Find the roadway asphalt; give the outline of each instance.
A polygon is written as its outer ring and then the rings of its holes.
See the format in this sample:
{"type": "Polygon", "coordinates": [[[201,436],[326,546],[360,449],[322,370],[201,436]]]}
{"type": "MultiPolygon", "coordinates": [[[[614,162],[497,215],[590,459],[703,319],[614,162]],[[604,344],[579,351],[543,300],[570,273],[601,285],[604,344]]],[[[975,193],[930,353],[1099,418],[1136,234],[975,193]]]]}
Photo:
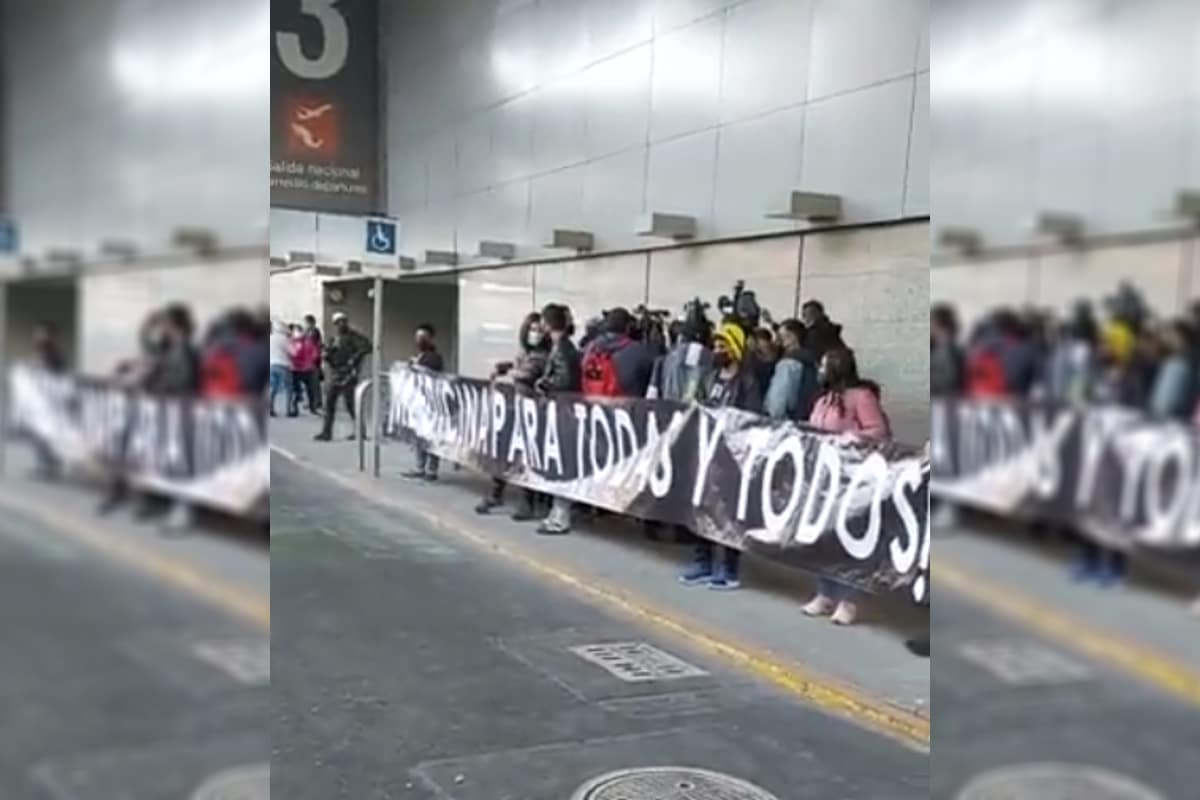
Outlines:
{"type": "MultiPolygon", "coordinates": [[[[931,740],[934,763],[931,797],[937,800],[1026,800],[1158,800],[1192,800],[1200,796],[1196,754],[1200,736],[1200,710],[1113,667],[1072,650],[1067,644],[1049,640],[950,591],[938,591],[932,605],[933,654],[932,705],[936,719],[931,740]],[[1071,764],[1070,772],[1059,768],[1022,773],[1038,782],[1001,784],[1033,764],[1071,764]],[[1006,778],[993,770],[1010,770],[1006,778]]],[[[1195,636],[1194,621],[1184,619],[1180,634],[1195,636]]],[[[1099,594],[1093,611],[1103,616],[1105,597],[1099,594]]]]}
{"type": "MultiPolygon", "coordinates": [[[[781,800],[902,800],[929,796],[929,756],[815,708],[644,622],[619,617],[490,553],[435,531],[418,519],[376,505],[278,456],[272,464],[273,786],[276,796],[296,800],[423,798],[446,800],[569,800],[588,782],[620,770],[656,767],[703,769],[751,782],[781,800]]],[[[743,787],[718,792],[712,775],[683,773],[624,776],[582,798],[753,798],[743,787]]]]}
{"type": "MultiPolygon", "coordinates": [[[[269,639],[266,630],[219,610],[182,589],[114,561],[47,524],[5,510],[0,517],[0,797],[11,800],[211,800],[218,797],[265,798],[269,782],[269,639]]],[[[250,551],[230,558],[263,561],[266,553],[250,551]]]]}

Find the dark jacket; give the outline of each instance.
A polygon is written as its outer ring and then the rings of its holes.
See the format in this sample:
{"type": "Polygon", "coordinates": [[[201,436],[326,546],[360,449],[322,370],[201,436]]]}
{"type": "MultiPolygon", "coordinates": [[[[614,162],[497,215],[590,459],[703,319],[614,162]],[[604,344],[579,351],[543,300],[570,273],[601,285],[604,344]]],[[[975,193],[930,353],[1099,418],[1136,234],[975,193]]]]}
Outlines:
{"type": "MultiPolygon", "coordinates": [[[[755,413],[762,413],[763,409],[762,393],[753,370],[742,364],[720,402],[722,406],[735,408],[755,413]]],[[[702,388],[702,402],[711,405],[713,388],[721,378],[720,370],[714,370],[705,377],[702,388]]]]}
{"type": "Polygon", "coordinates": [[[149,392],[167,395],[185,395],[196,394],[199,389],[200,365],[199,355],[190,342],[176,342],[168,345],[164,351],[156,357],[145,387],[149,392]]]}
{"type": "Polygon", "coordinates": [[[819,392],[818,368],[815,359],[805,348],[787,351],[776,365],[764,399],[764,407],[767,414],[774,419],[806,420],[819,392]]]}
{"type": "Polygon", "coordinates": [[[357,383],[362,360],[371,351],[372,345],[370,339],[350,328],[345,334],[335,334],[325,347],[325,363],[330,373],[329,377],[333,385],[342,386],[357,383]]]}
{"type": "Polygon", "coordinates": [[[931,345],[930,358],[930,395],[938,397],[956,396],[962,394],[965,389],[966,366],[964,350],[955,342],[938,342],[931,345]]]}
{"type": "Polygon", "coordinates": [[[804,341],[806,349],[811,353],[816,363],[820,363],[825,353],[836,347],[846,346],[841,337],[842,325],[833,322],[827,317],[823,317],[807,329],[804,341]]]}
{"type": "Polygon", "coordinates": [[[644,397],[650,384],[654,368],[654,358],[651,350],[645,343],[615,333],[604,333],[588,344],[589,353],[593,348],[599,351],[611,353],[622,395],[629,396],[644,397]]]}
{"type": "Polygon", "coordinates": [[[434,372],[440,372],[444,371],[444,359],[435,346],[429,349],[420,351],[413,359],[412,363],[416,366],[434,372]]]}
{"type": "Polygon", "coordinates": [[[538,387],[548,394],[578,393],[581,387],[581,358],[578,350],[568,337],[564,337],[554,344],[547,359],[545,371],[538,383],[538,387]]]}

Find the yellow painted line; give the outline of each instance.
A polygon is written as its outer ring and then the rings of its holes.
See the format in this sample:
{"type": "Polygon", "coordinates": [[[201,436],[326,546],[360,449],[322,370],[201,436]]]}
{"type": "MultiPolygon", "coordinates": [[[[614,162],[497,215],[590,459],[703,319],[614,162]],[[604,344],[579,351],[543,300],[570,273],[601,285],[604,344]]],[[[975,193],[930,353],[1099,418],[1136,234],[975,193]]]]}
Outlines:
{"type": "Polygon", "coordinates": [[[259,628],[270,630],[270,598],[228,582],[217,576],[180,560],[166,556],[132,542],[128,538],[99,530],[94,523],[40,502],[28,499],[7,489],[0,489],[0,504],[45,525],[55,533],[91,549],[112,560],[199,599],[259,628]]]}
{"type": "Polygon", "coordinates": [[[946,588],[1024,626],[1096,659],[1116,667],[1139,679],[1192,704],[1200,706],[1200,672],[1165,655],[1157,653],[1140,643],[1125,640],[1050,608],[1020,592],[987,580],[942,558],[937,563],[935,580],[939,588],[946,588]]]}
{"type": "Polygon", "coordinates": [[[446,522],[436,510],[418,506],[410,502],[401,503],[373,494],[348,478],[274,446],[276,452],[303,467],[323,475],[371,502],[386,504],[417,515],[438,529],[457,536],[519,564],[523,567],[648,624],[676,635],[702,649],[719,656],[759,678],[827,712],[834,713],[922,752],[928,752],[930,739],[930,721],[927,717],[872,696],[860,689],[818,674],[792,662],[779,659],[770,653],[734,642],[724,635],[707,629],[694,619],[679,617],[657,608],[647,600],[625,590],[605,584],[592,576],[584,576],[529,551],[499,543],[485,534],[446,522]]]}

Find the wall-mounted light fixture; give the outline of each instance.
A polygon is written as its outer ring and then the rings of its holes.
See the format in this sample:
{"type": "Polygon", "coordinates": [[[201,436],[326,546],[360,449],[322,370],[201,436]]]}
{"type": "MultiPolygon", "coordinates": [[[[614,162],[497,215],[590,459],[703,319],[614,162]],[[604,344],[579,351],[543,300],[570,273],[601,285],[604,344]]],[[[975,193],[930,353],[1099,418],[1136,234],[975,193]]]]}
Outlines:
{"type": "Polygon", "coordinates": [[[1083,237],[1085,228],[1083,220],[1079,215],[1070,212],[1052,211],[1041,211],[1035,216],[1032,226],[1032,232],[1037,236],[1050,238],[1062,244],[1073,245],[1079,243],[1083,237]]]}
{"type": "Polygon", "coordinates": [[[1200,225],[1200,189],[1181,189],[1176,194],[1173,210],[1174,214],[1191,222],[1200,225]]]}
{"type": "Polygon", "coordinates": [[[425,250],[425,263],[432,265],[452,266],[456,266],[460,263],[460,258],[458,253],[454,251],[432,250],[425,250]]]}
{"type": "Polygon", "coordinates": [[[363,271],[363,262],[359,260],[347,260],[345,272],[352,274],[361,274],[363,271]]]}
{"type": "Polygon", "coordinates": [[[792,191],[789,195],[786,207],[783,211],[768,213],[767,218],[799,220],[816,223],[836,221],[842,214],[842,201],[839,195],[800,191],[792,191]]]}
{"type": "Polygon", "coordinates": [[[306,251],[290,251],[287,258],[288,264],[314,264],[316,260],[314,252],[306,251]]]}
{"type": "Polygon", "coordinates": [[[656,212],[649,212],[639,216],[636,221],[635,228],[635,234],[639,236],[666,238],[677,240],[694,238],[696,231],[696,220],[693,216],[656,212]]]}
{"type": "Polygon", "coordinates": [[[553,229],[551,242],[546,247],[554,249],[567,249],[579,252],[589,252],[593,250],[595,243],[594,234],[588,231],[565,229],[553,229]]]}
{"type": "Polygon", "coordinates": [[[939,230],[937,236],[937,244],[940,249],[966,256],[972,256],[978,254],[982,248],[982,237],[978,230],[968,227],[949,226],[939,230]]]}
{"type": "Polygon", "coordinates": [[[129,263],[135,261],[139,253],[138,247],[132,242],[125,240],[103,240],[100,246],[100,252],[103,257],[110,258],[122,263],[129,263]]]}
{"type": "Polygon", "coordinates": [[[218,240],[216,234],[210,230],[202,228],[183,227],[173,231],[172,238],[173,245],[177,248],[191,251],[197,255],[206,256],[213,255],[218,249],[218,240]]]}
{"type": "Polygon", "coordinates": [[[412,271],[416,269],[417,263],[415,259],[411,257],[402,255],[398,257],[398,266],[401,271],[412,271]]]}
{"type": "Polygon", "coordinates": [[[517,249],[515,244],[507,242],[480,240],[478,253],[480,257],[507,261],[515,258],[517,253],[517,249]]]}

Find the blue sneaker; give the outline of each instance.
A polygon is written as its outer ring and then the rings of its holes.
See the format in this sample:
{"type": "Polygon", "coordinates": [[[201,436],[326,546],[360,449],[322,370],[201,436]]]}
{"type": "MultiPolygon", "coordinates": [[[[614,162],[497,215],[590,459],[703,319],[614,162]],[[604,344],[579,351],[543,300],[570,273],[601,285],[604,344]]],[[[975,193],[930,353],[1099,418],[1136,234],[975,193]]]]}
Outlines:
{"type": "Polygon", "coordinates": [[[708,583],[708,588],[717,591],[730,591],[737,590],[741,585],[736,573],[721,565],[708,583]]]}
{"type": "Polygon", "coordinates": [[[710,583],[714,576],[711,564],[697,562],[688,567],[679,577],[679,582],[686,586],[693,586],[710,583]]]}

